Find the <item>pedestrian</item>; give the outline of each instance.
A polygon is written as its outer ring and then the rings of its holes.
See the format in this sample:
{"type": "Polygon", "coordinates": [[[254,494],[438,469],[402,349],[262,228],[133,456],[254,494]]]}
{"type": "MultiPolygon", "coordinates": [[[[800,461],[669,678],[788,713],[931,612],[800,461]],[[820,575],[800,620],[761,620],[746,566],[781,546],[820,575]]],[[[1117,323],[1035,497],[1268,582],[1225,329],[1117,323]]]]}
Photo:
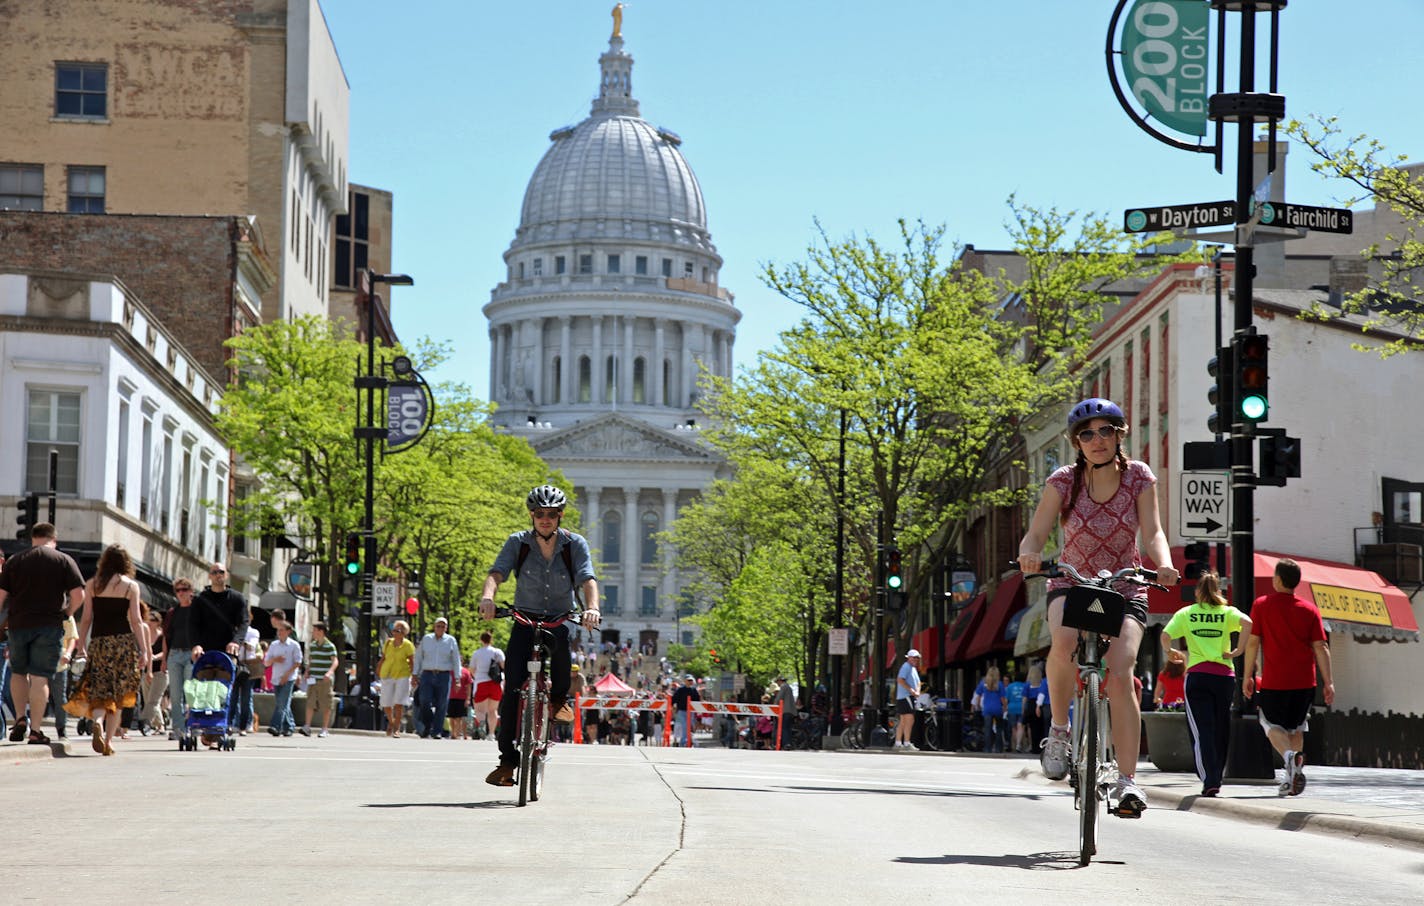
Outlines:
{"type": "Polygon", "coordinates": [[[912,648],[907,652],[905,660],[898,672],[895,683],[895,708],[898,716],[896,725],[894,747],[898,749],[913,749],[912,734],[915,718],[914,703],[920,692],[920,677],[918,671],[920,663],[920,651],[912,648]]]}
{"type": "Polygon", "coordinates": [[[492,645],[492,634],[486,630],[480,634],[481,647],[472,652],[468,663],[474,682],[474,712],[477,726],[482,725],[484,737],[493,736],[496,731],[500,701],[503,697],[502,682],[505,659],[504,651],[492,645]]]}
{"type": "Polygon", "coordinates": [[[971,709],[979,712],[982,716],[984,741],[982,750],[986,753],[1004,753],[1004,722],[1006,693],[1002,683],[999,669],[995,666],[990,666],[976,688],[971,704],[971,709]]]}
{"type": "Polygon", "coordinates": [[[78,640],[78,628],[74,616],[66,616],[63,622],[64,633],[58,667],[50,682],[50,704],[54,719],[57,739],[67,739],[67,714],[64,709],[68,698],[69,680],[69,673],[78,640]]]}
{"type": "Polygon", "coordinates": [[[163,628],[165,661],[167,666],[170,715],[169,740],[175,740],[183,732],[186,707],[184,684],[192,678],[194,635],[193,607],[195,588],[190,580],[180,577],[174,581],[173,588],[179,604],[168,612],[163,628]]]}
{"type": "Polygon", "coordinates": [[[386,734],[393,738],[399,738],[403,722],[406,703],[409,698],[415,648],[408,638],[409,626],[404,620],[397,620],[392,627],[392,634],[383,645],[381,656],[377,664],[377,673],[380,683],[380,704],[387,719],[386,734]]]}
{"type": "Polygon", "coordinates": [[[1025,724],[1028,730],[1029,752],[1037,752],[1047,732],[1047,720],[1049,696],[1048,687],[1041,662],[1035,660],[1030,666],[1024,693],[1023,711],[1025,724]]]}
{"type": "Polygon", "coordinates": [[[1029,751],[1027,743],[1027,728],[1024,722],[1023,701],[1027,683],[1020,679],[1004,684],[1005,700],[1005,719],[1009,742],[1009,750],[1018,753],[1029,751]]]}
{"type": "Polygon", "coordinates": [[[1215,571],[1207,570],[1197,580],[1194,603],[1178,610],[1168,622],[1162,633],[1163,646],[1173,650],[1177,641],[1185,641],[1186,667],[1183,693],[1203,797],[1216,797],[1219,793],[1225,769],[1230,731],[1230,709],[1235,692],[1234,659],[1242,655],[1244,642],[1252,630],[1253,620],[1230,605],[1220,591],[1219,577],[1215,571]],[[1238,634],[1238,641],[1233,644],[1232,634],[1238,634]]]}
{"type": "Polygon", "coordinates": [[[448,717],[450,722],[452,739],[466,739],[467,720],[470,713],[469,698],[473,691],[473,676],[469,668],[461,665],[458,676],[454,678],[451,687],[448,708],[448,717]]]}
{"type": "Polygon", "coordinates": [[[418,734],[424,738],[437,739],[444,738],[451,682],[461,669],[462,659],[457,640],[448,633],[448,619],[442,615],[434,621],[433,631],[425,635],[416,649],[413,672],[413,682],[418,681],[414,719],[418,734]]]}
{"type": "Polygon", "coordinates": [[[1278,560],[1272,577],[1273,593],[1256,598],[1251,611],[1252,622],[1244,658],[1243,695],[1256,700],[1260,722],[1275,750],[1281,754],[1286,769],[1277,793],[1282,796],[1299,795],[1305,788],[1303,741],[1318,679],[1323,685],[1324,704],[1332,706],[1335,696],[1330,652],[1318,606],[1293,594],[1300,581],[1300,566],[1291,559],[1278,560]],[[1259,678],[1254,669],[1261,660],[1259,678]]]}
{"type": "MultiPolygon", "coordinates": [[[[517,577],[513,607],[521,612],[555,622],[578,606],[578,592],[582,590],[582,628],[592,631],[600,624],[598,585],[587,539],[559,527],[568,500],[562,490],[549,484],[533,488],[526,497],[526,508],[531,518],[531,529],[509,535],[486,577],[479,606],[481,619],[492,620],[495,612],[494,596],[500,584],[511,576],[517,577]]],[[[571,666],[568,623],[559,622],[546,630],[553,635],[548,678],[552,720],[557,722],[573,718],[566,702],[571,666]]],[[[502,700],[498,736],[500,758],[498,766],[486,777],[487,784],[512,787],[519,758],[514,739],[520,697],[512,695],[502,700]]],[[[536,629],[516,621],[510,631],[507,682],[510,689],[518,689],[525,681],[533,651],[536,629]]]]}
{"type": "Polygon", "coordinates": [[[85,584],[85,607],[79,627],[80,646],[77,653],[88,658],[86,669],[67,707],[71,715],[92,719],[91,744],[95,752],[107,756],[113,756],[112,742],[118,730],[122,709],[135,705],[142,680],[151,674],[151,652],[141,614],[139,584],[133,579],[134,569],[129,554],[121,545],[110,545],[101,554],[96,575],[85,584]]]}
{"type": "Polygon", "coordinates": [[[1157,677],[1153,697],[1154,708],[1161,710],[1181,710],[1185,704],[1185,681],[1187,657],[1186,653],[1175,648],[1169,648],[1167,652],[1168,659],[1157,677]]]}
{"type": "Polygon", "coordinates": [[[320,711],[323,715],[318,738],[328,738],[335,705],[334,692],[334,678],[340,662],[336,647],[327,637],[327,627],[324,622],[318,621],[312,624],[312,640],[308,643],[304,665],[307,693],[305,718],[301,734],[310,737],[316,711],[320,711]]]}
{"type": "Polygon", "coordinates": [[[193,656],[195,660],[205,651],[224,651],[235,659],[246,636],[246,631],[250,624],[250,609],[244,597],[226,584],[228,573],[223,562],[213,562],[209,569],[210,584],[195,595],[193,618],[193,656]]]}
{"type": "MultiPolygon", "coordinates": [[[[671,694],[674,714],[672,745],[679,746],[692,747],[692,725],[691,702],[700,701],[701,697],[695,686],[695,678],[691,673],[683,676],[682,684],[671,694]]],[[[770,703],[769,697],[764,696],[766,703],[770,703]]]]}
{"type": "Polygon", "coordinates": [[[57,538],[54,526],[48,522],[35,524],[30,531],[31,547],[9,558],[0,572],[0,611],[8,615],[0,621],[8,625],[10,669],[10,691],[16,715],[9,739],[15,743],[27,737],[30,744],[46,744],[51,742],[42,729],[51,678],[58,668],[64,637],[63,621],[83,605],[85,582],[75,561],[57,548],[57,538]]]}
{"type": "Polygon", "coordinates": [[[139,715],[140,732],[147,737],[155,732],[155,723],[161,720],[161,702],[168,683],[166,659],[163,655],[164,642],[161,617],[141,602],[148,631],[150,658],[150,669],[141,690],[142,708],[139,715]]]}
{"type": "Polygon", "coordinates": [[[799,716],[799,709],[796,692],[785,675],[777,677],[778,687],[773,698],[773,704],[782,706],[778,729],[781,748],[789,748],[792,741],[792,732],[797,723],[799,716]]]}
{"type": "Polygon", "coordinates": [[[238,667],[230,701],[229,722],[237,726],[238,736],[246,736],[254,727],[253,695],[261,687],[265,671],[264,652],[258,628],[249,625],[237,657],[238,667]]]}
{"type": "MultiPolygon", "coordinates": [[[[1041,569],[1044,547],[1057,524],[1061,546],[1058,558],[1088,577],[1103,569],[1114,571],[1140,564],[1139,535],[1146,555],[1156,564],[1157,582],[1170,587],[1179,580],[1160,520],[1155,477],[1147,463],[1128,459],[1121,446],[1129,427],[1123,410],[1109,399],[1091,398],[1074,405],[1067,416],[1068,440],[1076,452],[1075,463],[1057,469],[1048,477],[1038,506],[1019,548],[1019,566],[1026,575],[1041,569]]],[[[1139,818],[1146,809],[1146,797],[1135,781],[1141,731],[1140,703],[1133,691],[1134,668],[1147,620],[1147,588],[1126,584],[1119,589],[1127,600],[1126,617],[1103,657],[1111,675],[1104,687],[1110,701],[1111,729],[1119,776],[1107,796],[1109,811],[1122,818],[1139,818]]],[[[1060,576],[1049,580],[1048,609],[1052,640],[1047,669],[1050,688],[1051,728],[1041,756],[1042,769],[1048,778],[1059,781],[1068,775],[1070,756],[1069,710],[1079,672],[1074,659],[1080,632],[1063,624],[1064,601],[1073,582],[1060,576]]]]}
{"type": "Polygon", "coordinates": [[[292,630],[291,624],[283,620],[276,624],[277,639],[270,644],[264,659],[265,665],[271,668],[274,701],[272,718],[267,731],[274,736],[291,737],[295,729],[290,704],[303,659],[301,646],[291,638],[292,630]]]}

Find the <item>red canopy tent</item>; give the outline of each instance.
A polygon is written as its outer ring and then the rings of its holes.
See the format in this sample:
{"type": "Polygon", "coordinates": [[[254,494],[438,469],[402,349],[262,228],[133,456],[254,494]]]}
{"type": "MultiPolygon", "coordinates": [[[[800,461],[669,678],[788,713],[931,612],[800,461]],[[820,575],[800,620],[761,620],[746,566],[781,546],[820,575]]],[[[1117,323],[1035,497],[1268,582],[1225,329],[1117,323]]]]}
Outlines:
{"type": "Polygon", "coordinates": [[[612,673],[608,673],[594,682],[593,687],[598,694],[605,695],[625,695],[633,693],[635,690],[612,673]]]}

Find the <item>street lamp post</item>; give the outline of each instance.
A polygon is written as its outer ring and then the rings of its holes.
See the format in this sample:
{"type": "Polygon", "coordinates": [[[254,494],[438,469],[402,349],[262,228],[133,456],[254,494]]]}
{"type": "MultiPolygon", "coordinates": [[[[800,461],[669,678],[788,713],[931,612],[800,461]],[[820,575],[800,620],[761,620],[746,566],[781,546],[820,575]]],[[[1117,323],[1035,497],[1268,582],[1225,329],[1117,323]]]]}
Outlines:
{"type": "MultiPolygon", "coordinates": [[[[845,510],[845,474],[847,413],[843,405],[839,412],[839,434],[836,513],[835,586],[836,628],[841,629],[845,628],[844,609],[845,510]]],[[[830,732],[838,738],[843,730],[843,712],[842,687],[844,667],[844,655],[833,655],[832,682],[832,713],[830,717],[830,732]]]]}
{"type": "Polygon", "coordinates": [[[358,669],[361,685],[357,722],[360,727],[375,729],[375,716],[372,710],[370,691],[372,682],[371,643],[375,566],[377,547],[374,531],[374,468],[376,439],[385,437],[386,429],[375,420],[375,396],[386,388],[387,379],[376,371],[375,356],[375,311],[378,298],[374,290],[375,285],[383,283],[392,286],[413,286],[414,278],[403,274],[380,274],[362,270],[360,274],[359,297],[365,303],[367,357],[365,374],[356,377],[355,388],[366,391],[365,419],[354,431],[356,438],[364,441],[365,477],[365,495],[362,531],[364,542],[362,577],[365,587],[358,623],[359,643],[357,647],[358,669]]]}

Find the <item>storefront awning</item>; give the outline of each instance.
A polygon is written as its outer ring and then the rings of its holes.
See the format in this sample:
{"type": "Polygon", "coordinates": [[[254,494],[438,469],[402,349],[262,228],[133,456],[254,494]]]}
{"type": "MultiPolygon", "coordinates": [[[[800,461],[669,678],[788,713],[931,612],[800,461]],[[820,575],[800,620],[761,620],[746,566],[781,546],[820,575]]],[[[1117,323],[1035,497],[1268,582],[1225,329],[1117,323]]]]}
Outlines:
{"type": "Polygon", "coordinates": [[[996,652],[1012,653],[1016,641],[1017,625],[1012,619],[1024,609],[1024,579],[1022,573],[1015,572],[999,583],[991,603],[981,619],[964,650],[963,659],[972,660],[996,652]],[[1009,635],[1008,628],[1014,622],[1014,631],[1009,635]]]}
{"type": "Polygon", "coordinates": [[[987,606],[987,596],[981,592],[968,603],[955,617],[950,623],[943,640],[944,664],[952,664],[967,660],[963,653],[973,636],[981,617],[987,606]]]}
{"type": "Polygon", "coordinates": [[[921,670],[936,668],[942,663],[942,646],[941,641],[942,627],[933,627],[921,631],[912,638],[912,647],[921,652],[921,670]]]}
{"type": "MultiPolygon", "coordinates": [[[[1378,573],[1343,563],[1275,552],[1257,551],[1254,555],[1254,578],[1252,598],[1270,593],[1275,566],[1279,560],[1288,557],[1301,565],[1301,579],[1295,593],[1303,599],[1315,602],[1329,632],[1348,632],[1356,637],[1379,640],[1419,641],[1418,624],[1409,597],[1397,587],[1384,580],[1378,573]]],[[[1166,593],[1153,590],[1149,596],[1151,614],[1168,616],[1184,605],[1178,589],[1171,589],[1166,593]]],[[[1173,549],[1174,562],[1181,562],[1181,549],[1173,549]]],[[[1232,594],[1233,601],[1239,601],[1241,596],[1232,594]]]]}
{"type": "Polygon", "coordinates": [[[1052,634],[1049,625],[1047,610],[1047,583],[1045,579],[1025,583],[1025,596],[1028,606],[1019,620],[1018,630],[1014,647],[1014,655],[1019,656],[1037,653],[1052,646],[1052,634]]]}

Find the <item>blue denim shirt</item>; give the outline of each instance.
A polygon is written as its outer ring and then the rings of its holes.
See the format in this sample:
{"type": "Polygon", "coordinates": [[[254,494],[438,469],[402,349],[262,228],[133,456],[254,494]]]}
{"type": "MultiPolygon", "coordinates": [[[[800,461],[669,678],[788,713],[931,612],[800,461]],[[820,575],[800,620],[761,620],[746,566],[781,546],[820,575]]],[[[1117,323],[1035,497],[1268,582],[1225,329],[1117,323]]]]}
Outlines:
{"type": "Polygon", "coordinates": [[[559,616],[574,608],[574,589],[590,579],[595,579],[588,541],[579,534],[560,530],[553,558],[545,560],[533,531],[525,530],[509,536],[489,572],[498,573],[504,581],[512,578],[521,545],[528,542],[530,549],[516,582],[513,606],[517,609],[545,616],[559,616]],[[575,583],[571,584],[568,570],[565,565],[562,552],[565,546],[570,547],[575,583]]]}

